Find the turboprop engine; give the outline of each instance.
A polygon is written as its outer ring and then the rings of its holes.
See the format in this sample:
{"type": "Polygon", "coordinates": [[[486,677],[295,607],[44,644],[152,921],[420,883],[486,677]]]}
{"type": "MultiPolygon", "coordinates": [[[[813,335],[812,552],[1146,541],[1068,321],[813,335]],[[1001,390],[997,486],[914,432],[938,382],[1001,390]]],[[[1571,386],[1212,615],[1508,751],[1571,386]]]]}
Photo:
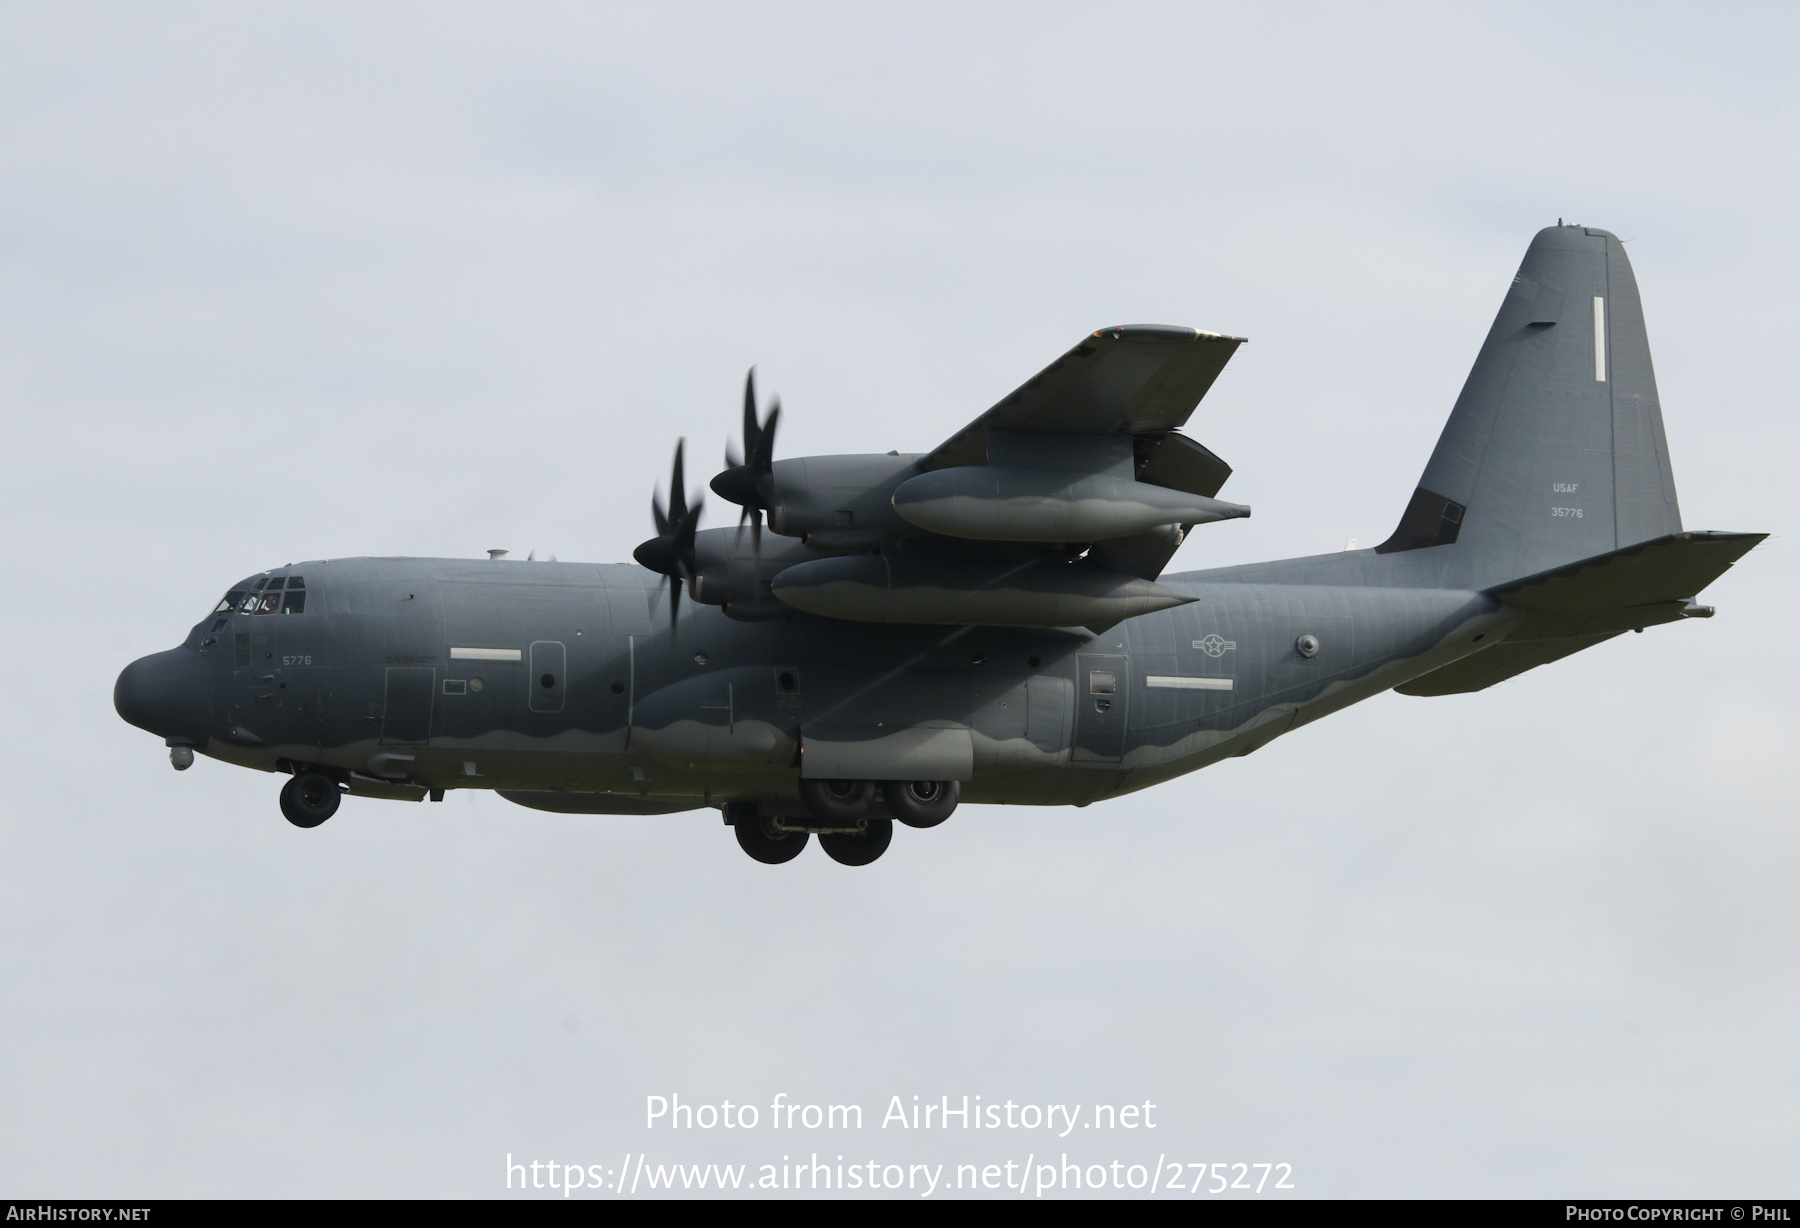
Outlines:
{"type": "Polygon", "coordinates": [[[703,530],[696,535],[693,552],[694,566],[690,587],[694,601],[723,608],[726,615],[741,621],[757,621],[780,616],[790,609],[771,595],[770,580],[793,564],[819,558],[818,553],[797,541],[764,539],[759,543],[741,529],[720,529],[703,530]]]}
{"type": "Polygon", "coordinates": [[[1192,526],[1248,516],[1250,508],[1215,498],[1231,467],[1178,431],[1243,339],[1172,326],[1130,325],[1095,332],[932,452],[774,458],[779,405],[759,412],[753,376],[744,383],[742,449],[726,448],[726,469],[712,480],[712,491],[742,508],[738,533],[707,531],[688,541],[673,569],[695,599],[743,620],[799,613],[863,622],[1098,628],[1195,600],[1155,580],[1192,526]],[[761,533],[764,517],[777,542],[761,533]]]}
{"type": "Polygon", "coordinates": [[[819,551],[857,549],[918,535],[921,531],[898,516],[893,503],[893,491],[918,472],[919,456],[894,454],[809,456],[776,462],[773,468],[774,503],[769,513],[770,525],[778,534],[803,538],[819,551]]]}

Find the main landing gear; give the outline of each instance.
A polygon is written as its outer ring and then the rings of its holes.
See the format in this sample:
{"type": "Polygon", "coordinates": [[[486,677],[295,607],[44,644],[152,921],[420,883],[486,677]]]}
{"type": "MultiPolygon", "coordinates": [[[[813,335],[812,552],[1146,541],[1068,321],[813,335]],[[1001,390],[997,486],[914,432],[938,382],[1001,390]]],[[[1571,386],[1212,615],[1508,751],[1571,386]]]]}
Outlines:
{"type": "Polygon", "coordinates": [[[300,770],[280,791],[280,808],[290,823],[302,828],[318,827],[334,815],[339,806],[341,794],[338,781],[319,770],[300,770]]]}
{"type": "Polygon", "coordinates": [[[915,828],[930,828],[942,823],[955,811],[960,799],[960,784],[955,781],[890,781],[883,784],[883,796],[888,808],[900,822],[915,828]]]}
{"type": "Polygon", "coordinates": [[[828,856],[841,864],[853,866],[870,865],[886,851],[892,840],[895,819],[915,828],[929,828],[944,822],[958,806],[961,788],[956,781],[894,781],[884,782],[802,779],[799,793],[809,817],[786,818],[764,815],[756,802],[732,802],[724,808],[726,822],[733,826],[741,848],[754,859],[765,864],[783,864],[799,856],[813,833],[828,856]],[[870,815],[869,811],[878,787],[893,819],[870,815]]]}
{"type": "Polygon", "coordinates": [[[755,803],[733,803],[726,808],[726,819],[732,823],[740,847],[754,860],[767,864],[782,864],[795,858],[803,851],[810,838],[805,830],[793,831],[777,824],[775,819],[759,816],[755,803]]]}
{"type": "Polygon", "coordinates": [[[821,832],[819,839],[821,848],[835,861],[843,865],[856,866],[871,864],[886,851],[892,840],[894,822],[888,819],[870,818],[861,821],[862,830],[858,832],[821,832]]]}

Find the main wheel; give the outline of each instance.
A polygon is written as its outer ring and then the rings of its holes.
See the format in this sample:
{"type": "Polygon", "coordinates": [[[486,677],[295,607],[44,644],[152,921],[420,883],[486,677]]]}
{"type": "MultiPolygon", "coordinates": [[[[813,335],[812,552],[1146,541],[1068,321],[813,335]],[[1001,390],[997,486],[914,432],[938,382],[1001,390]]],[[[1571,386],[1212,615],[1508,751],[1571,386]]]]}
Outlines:
{"type": "Polygon", "coordinates": [[[889,781],[883,783],[883,796],[888,808],[899,821],[914,828],[929,828],[944,822],[956,809],[960,799],[960,784],[955,781],[889,781]]]}
{"type": "Polygon", "coordinates": [[[802,852],[809,839],[808,833],[778,831],[772,819],[755,815],[753,810],[751,815],[737,817],[732,826],[740,847],[753,859],[764,864],[782,864],[792,860],[802,852]]]}
{"type": "Polygon", "coordinates": [[[313,828],[323,823],[334,815],[340,803],[340,790],[337,782],[325,773],[308,769],[297,774],[280,791],[280,805],[283,813],[289,822],[300,828],[313,828]]]}
{"type": "Polygon", "coordinates": [[[881,857],[891,843],[893,832],[893,821],[886,819],[869,819],[861,834],[825,833],[819,836],[821,847],[834,860],[847,866],[860,866],[869,864],[881,857]]]}
{"type": "Polygon", "coordinates": [[[823,826],[836,825],[851,826],[866,814],[874,794],[874,783],[867,781],[802,779],[799,783],[800,796],[809,813],[823,826]]]}

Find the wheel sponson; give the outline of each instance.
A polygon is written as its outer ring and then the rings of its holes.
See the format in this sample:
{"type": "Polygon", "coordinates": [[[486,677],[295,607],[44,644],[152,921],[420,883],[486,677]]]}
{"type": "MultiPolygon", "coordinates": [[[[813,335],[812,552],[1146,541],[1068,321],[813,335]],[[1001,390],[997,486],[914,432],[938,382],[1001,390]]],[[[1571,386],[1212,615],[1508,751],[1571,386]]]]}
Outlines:
{"type": "Polygon", "coordinates": [[[886,781],[882,786],[884,800],[890,812],[901,822],[916,828],[929,828],[944,822],[956,809],[960,799],[960,784],[956,781],[886,781]]]}

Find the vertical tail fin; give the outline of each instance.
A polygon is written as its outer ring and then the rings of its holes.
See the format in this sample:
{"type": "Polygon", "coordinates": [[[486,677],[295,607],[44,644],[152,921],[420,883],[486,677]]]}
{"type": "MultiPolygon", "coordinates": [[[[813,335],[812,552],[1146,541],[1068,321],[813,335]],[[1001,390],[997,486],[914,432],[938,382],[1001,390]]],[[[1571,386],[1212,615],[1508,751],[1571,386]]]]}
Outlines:
{"type": "Polygon", "coordinates": [[[1484,587],[1681,530],[1680,517],[1638,291],[1624,247],[1606,230],[1560,225],[1539,231],[1525,256],[1399,526],[1377,553],[1450,546],[1443,557],[1458,582],[1484,587]]]}

